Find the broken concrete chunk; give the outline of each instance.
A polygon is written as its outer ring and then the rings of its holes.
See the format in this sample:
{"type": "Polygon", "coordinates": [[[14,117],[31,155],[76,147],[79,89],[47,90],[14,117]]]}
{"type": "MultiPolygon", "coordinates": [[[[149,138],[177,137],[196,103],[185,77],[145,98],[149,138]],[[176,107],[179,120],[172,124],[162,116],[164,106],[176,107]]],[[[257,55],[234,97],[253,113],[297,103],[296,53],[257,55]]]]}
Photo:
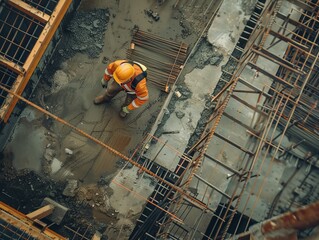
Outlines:
{"type": "Polygon", "coordinates": [[[100,49],[104,48],[103,47],[103,45],[98,43],[97,43],[94,45],[100,49]]]}
{"type": "Polygon", "coordinates": [[[99,26],[100,20],[96,19],[98,20],[94,20],[93,22],[93,26],[96,28],[100,27],[99,26]]]}
{"type": "Polygon", "coordinates": [[[146,11],[145,9],[145,13],[150,17],[152,16],[153,12],[151,9],[147,9],[146,11]]]}
{"type": "Polygon", "coordinates": [[[45,160],[49,161],[50,163],[55,155],[55,151],[53,149],[47,148],[45,150],[44,156],[45,160]]]}
{"type": "Polygon", "coordinates": [[[69,155],[72,155],[73,153],[73,151],[71,149],[65,148],[65,153],[69,155]]]}
{"type": "Polygon", "coordinates": [[[70,197],[74,197],[78,188],[78,181],[76,180],[68,180],[67,186],[65,188],[63,192],[63,195],[66,196],[70,197]]]}
{"type": "Polygon", "coordinates": [[[145,14],[150,17],[151,17],[156,21],[158,21],[160,18],[158,13],[153,11],[154,10],[148,9],[146,11],[145,9],[145,14]]]}
{"type": "Polygon", "coordinates": [[[160,18],[158,13],[154,13],[153,11],[152,18],[156,21],[158,21],[160,18]]]}

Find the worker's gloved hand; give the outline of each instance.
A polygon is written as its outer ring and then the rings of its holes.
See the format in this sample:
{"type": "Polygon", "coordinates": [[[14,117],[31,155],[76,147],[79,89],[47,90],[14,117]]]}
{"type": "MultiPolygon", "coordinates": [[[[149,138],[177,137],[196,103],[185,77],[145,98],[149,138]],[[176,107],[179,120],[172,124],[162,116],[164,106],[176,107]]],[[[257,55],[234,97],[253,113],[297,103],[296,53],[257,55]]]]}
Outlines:
{"type": "Polygon", "coordinates": [[[104,78],[101,79],[101,84],[103,88],[107,88],[107,84],[108,82],[104,80],[104,78]]]}
{"type": "Polygon", "coordinates": [[[122,108],[122,111],[127,114],[129,113],[129,110],[127,106],[126,106],[122,108]]]}

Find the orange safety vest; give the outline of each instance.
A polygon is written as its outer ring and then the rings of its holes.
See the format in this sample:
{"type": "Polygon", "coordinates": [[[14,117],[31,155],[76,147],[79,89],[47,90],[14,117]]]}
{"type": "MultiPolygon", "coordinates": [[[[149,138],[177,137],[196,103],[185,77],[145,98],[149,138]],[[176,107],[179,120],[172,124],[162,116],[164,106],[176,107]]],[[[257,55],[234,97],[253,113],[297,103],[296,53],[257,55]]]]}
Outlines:
{"type": "Polygon", "coordinates": [[[142,70],[142,68],[138,63],[134,62],[130,62],[126,60],[118,60],[109,64],[105,70],[104,78],[107,82],[108,81],[112,78],[113,74],[117,67],[121,64],[126,62],[131,63],[135,70],[135,72],[131,79],[128,83],[122,84],[121,83],[121,87],[128,93],[126,94],[136,94],[136,98],[128,105],[128,109],[131,110],[138,108],[148,101],[149,98],[148,91],[146,83],[146,72],[142,70]]]}

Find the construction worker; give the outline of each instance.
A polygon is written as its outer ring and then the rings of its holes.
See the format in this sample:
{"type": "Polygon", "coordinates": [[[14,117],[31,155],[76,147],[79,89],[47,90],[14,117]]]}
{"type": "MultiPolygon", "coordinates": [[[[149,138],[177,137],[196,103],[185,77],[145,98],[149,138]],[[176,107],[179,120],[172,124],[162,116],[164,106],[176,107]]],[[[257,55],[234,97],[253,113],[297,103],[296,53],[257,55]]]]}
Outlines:
{"type": "Polygon", "coordinates": [[[94,104],[99,104],[103,103],[108,102],[121,91],[125,90],[126,94],[126,98],[124,103],[120,112],[120,116],[124,118],[129,112],[138,108],[148,101],[149,98],[147,85],[146,84],[147,68],[143,65],[141,63],[124,60],[118,60],[111,63],[106,67],[104,75],[101,81],[102,87],[107,89],[102,95],[98,96],[94,99],[94,104]],[[109,80],[113,79],[113,81],[109,80]]]}

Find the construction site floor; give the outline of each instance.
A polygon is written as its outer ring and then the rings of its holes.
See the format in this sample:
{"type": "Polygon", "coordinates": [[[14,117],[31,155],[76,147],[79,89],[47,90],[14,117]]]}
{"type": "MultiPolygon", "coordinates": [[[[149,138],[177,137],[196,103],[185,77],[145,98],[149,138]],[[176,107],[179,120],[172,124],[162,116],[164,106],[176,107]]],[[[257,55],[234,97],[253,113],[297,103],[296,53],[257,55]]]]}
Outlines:
{"type": "MultiPolygon", "coordinates": [[[[158,5],[157,1],[140,0],[138,5],[133,1],[121,1],[83,0],[75,16],[80,26],[91,31],[102,31],[101,39],[94,39],[83,40],[83,45],[74,46],[68,38],[72,39],[72,34],[81,36],[81,27],[66,28],[64,35],[58,48],[31,99],[35,103],[125,155],[130,157],[135,149],[151,129],[168,95],[149,83],[150,99],[147,105],[133,112],[125,119],[120,118],[119,111],[124,99],[124,94],[119,94],[110,104],[94,105],[92,99],[104,91],[100,84],[106,64],[113,60],[126,58],[126,51],[130,46],[132,30],[136,27],[170,40],[187,43],[192,49],[204,29],[206,23],[199,16],[212,1],[203,1],[202,5],[185,1],[179,1],[182,8],[174,7],[174,1],[167,1],[162,5],[158,5]],[[148,8],[159,13],[160,19],[156,22],[145,13],[148,8]],[[86,24],[84,19],[93,19],[90,25],[86,24]],[[71,47],[72,51],[67,51],[66,46],[71,47]],[[95,45],[94,51],[88,47],[95,45]]],[[[84,226],[92,226],[92,234],[96,229],[112,239],[127,239],[132,230],[145,202],[144,198],[125,198],[130,193],[110,181],[116,176],[122,179],[126,177],[133,189],[137,176],[136,171],[122,170],[123,166],[128,167],[122,159],[61,123],[50,118],[30,106],[26,106],[2,155],[0,185],[2,192],[1,199],[26,213],[36,209],[45,197],[49,197],[69,208],[70,212],[64,223],[67,227],[76,228],[77,224],[84,226]]],[[[240,22],[236,30],[226,29],[217,36],[216,29],[207,37],[216,44],[214,53],[217,58],[214,66],[210,65],[203,56],[207,53],[207,45],[212,51],[212,47],[204,38],[203,47],[185,66],[178,89],[186,99],[178,101],[174,106],[175,110],[168,109],[168,114],[172,114],[171,120],[161,131],[179,131],[179,135],[166,135],[169,141],[180,144],[174,147],[180,151],[184,150],[200,116],[206,97],[212,92],[220,73],[220,68],[228,57],[244,23],[240,22]],[[178,112],[187,116],[181,122],[178,112]],[[201,87],[206,91],[195,92],[201,87]],[[215,81],[211,81],[211,76],[215,76],[215,81]],[[207,82],[210,86],[201,86],[207,82]]],[[[253,5],[253,1],[241,1],[232,22],[240,16],[242,21],[253,5]]],[[[154,183],[148,179],[138,184],[139,190],[147,196],[153,191],[154,183]]],[[[227,12],[220,12],[217,17],[224,16],[227,12]]]]}

